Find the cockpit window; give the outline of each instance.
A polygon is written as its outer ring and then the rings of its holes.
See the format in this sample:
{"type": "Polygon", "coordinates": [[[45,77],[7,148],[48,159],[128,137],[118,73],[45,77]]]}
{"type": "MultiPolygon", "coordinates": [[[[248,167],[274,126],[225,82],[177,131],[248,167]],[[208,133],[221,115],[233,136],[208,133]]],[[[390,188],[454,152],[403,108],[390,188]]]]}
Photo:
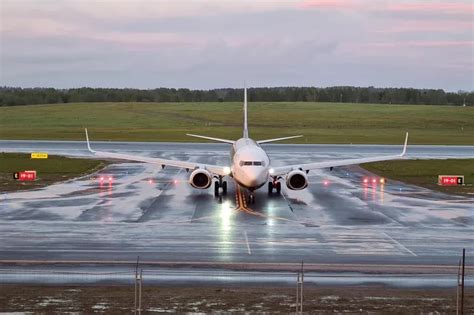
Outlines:
{"type": "Polygon", "coordinates": [[[264,163],[261,161],[240,161],[239,165],[242,166],[264,166],[264,163]]]}

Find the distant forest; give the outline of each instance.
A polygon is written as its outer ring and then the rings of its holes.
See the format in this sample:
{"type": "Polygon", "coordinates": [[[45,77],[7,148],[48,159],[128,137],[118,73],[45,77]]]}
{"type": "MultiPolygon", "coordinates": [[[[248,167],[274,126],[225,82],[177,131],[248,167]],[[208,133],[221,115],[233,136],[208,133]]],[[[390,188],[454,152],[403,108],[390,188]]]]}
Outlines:
{"type": "MultiPolygon", "coordinates": [[[[10,106],[36,104],[71,103],[82,102],[234,102],[243,100],[243,89],[228,88],[207,90],[198,90],[166,88],[147,89],[87,88],[88,87],[68,89],[0,87],[0,106],[10,106]]],[[[470,105],[474,104],[474,92],[446,92],[440,89],[387,88],[341,86],[321,88],[315,87],[287,87],[253,88],[249,89],[248,94],[249,101],[261,101],[276,102],[280,101],[293,102],[325,102],[358,103],[399,104],[452,105],[470,105]]]]}

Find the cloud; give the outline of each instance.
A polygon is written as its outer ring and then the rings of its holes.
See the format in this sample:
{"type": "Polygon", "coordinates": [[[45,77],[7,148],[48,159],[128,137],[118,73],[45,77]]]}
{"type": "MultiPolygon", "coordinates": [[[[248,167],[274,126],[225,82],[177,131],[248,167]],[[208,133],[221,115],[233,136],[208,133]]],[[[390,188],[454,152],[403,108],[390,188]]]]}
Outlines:
{"type": "Polygon", "coordinates": [[[1,47],[1,85],[70,87],[87,85],[105,86],[158,87],[156,86],[211,88],[219,86],[241,86],[244,79],[258,85],[404,85],[455,89],[473,89],[472,68],[462,66],[472,64],[472,18],[460,11],[468,2],[434,1],[400,1],[396,3],[386,0],[293,0],[273,1],[251,0],[235,1],[225,0],[179,1],[125,0],[118,1],[106,0],[61,0],[23,1],[3,0],[0,25],[1,47]],[[437,11],[440,3],[447,3],[445,10],[437,11]]]}
{"type": "Polygon", "coordinates": [[[474,6],[472,3],[452,2],[411,2],[409,3],[391,3],[387,5],[386,9],[390,11],[394,11],[423,12],[421,13],[430,12],[458,13],[474,13],[474,6]]]}
{"type": "Polygon", "coordinates": [[[430,47],[434,48],[453,47],[459,47],[474,48],[474,41],[399,41],[397,42],[375,43],[369,43],[365,46],[372,48],[397,48],[406,47],[417,48],[421,47],[426,48],[430,47]]]}
{"type": "Polygon", "coordinates": [[[358,9],[362,8],[364,4],[364,0],[305,0],[299,4],[299,7],[304,8],[308,8],[329,9],[343,10],[352,9],[358,9]]]}

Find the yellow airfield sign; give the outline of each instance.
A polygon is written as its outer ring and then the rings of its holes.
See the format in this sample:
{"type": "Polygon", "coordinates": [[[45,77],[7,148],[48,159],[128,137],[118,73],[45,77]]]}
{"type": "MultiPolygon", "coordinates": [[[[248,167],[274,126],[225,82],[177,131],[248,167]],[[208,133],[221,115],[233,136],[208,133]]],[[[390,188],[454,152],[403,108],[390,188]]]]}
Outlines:
{"type": "Polygon", "coordinates": [[[34,152],[32,153],[31,154],[31,159],[46,159],[48,158],[48,154],[43,152],[34,152]]]}

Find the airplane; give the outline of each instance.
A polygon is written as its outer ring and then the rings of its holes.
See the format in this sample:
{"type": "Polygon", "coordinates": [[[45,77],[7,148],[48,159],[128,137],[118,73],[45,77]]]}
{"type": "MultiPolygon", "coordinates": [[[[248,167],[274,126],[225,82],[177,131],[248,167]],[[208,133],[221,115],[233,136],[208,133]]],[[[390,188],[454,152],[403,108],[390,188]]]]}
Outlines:
{"type": "Polygon", "coordinates": [[[192,169],[189,179],[189,184],[193,187],[199,189],[208,189],[214,181],[214,193],[216,197],[227,194],[227,183],[223,178],[228,177],[235,179],[236,183],[249,192],[249,203],[255,203],[255,191],[267,183],[269,195],[275,190],[278,195],[281,191],[281,179],[285,182],[288,189],[293,190],[302,190],[308,186],[308,174],[310,170],[328,168],[332,170],[335,167],[365,163],[401,159],[405,156],[407,148],[408,134],[407,131],[404,144],[401,154],[339,160],[278,166],[272,166],[271,161],[261,144],[302,137],[302,135],[277,138],[256,141],[250,138],[248,129],[247,108],[247,88],[244,88],[243,125],[243,137],[237,140],[231,140],[192,134],[186,134],[190,136],[230,144],[231,166],[224,166],[194,162],[173,160],[99,151],[93,150],[90,145],[87,129],[85,129],[87,145],[88,150],[96,157],[135,161],[160,165],[163,168],[167,166],[185,169],[188,173],[192,169]]]}

